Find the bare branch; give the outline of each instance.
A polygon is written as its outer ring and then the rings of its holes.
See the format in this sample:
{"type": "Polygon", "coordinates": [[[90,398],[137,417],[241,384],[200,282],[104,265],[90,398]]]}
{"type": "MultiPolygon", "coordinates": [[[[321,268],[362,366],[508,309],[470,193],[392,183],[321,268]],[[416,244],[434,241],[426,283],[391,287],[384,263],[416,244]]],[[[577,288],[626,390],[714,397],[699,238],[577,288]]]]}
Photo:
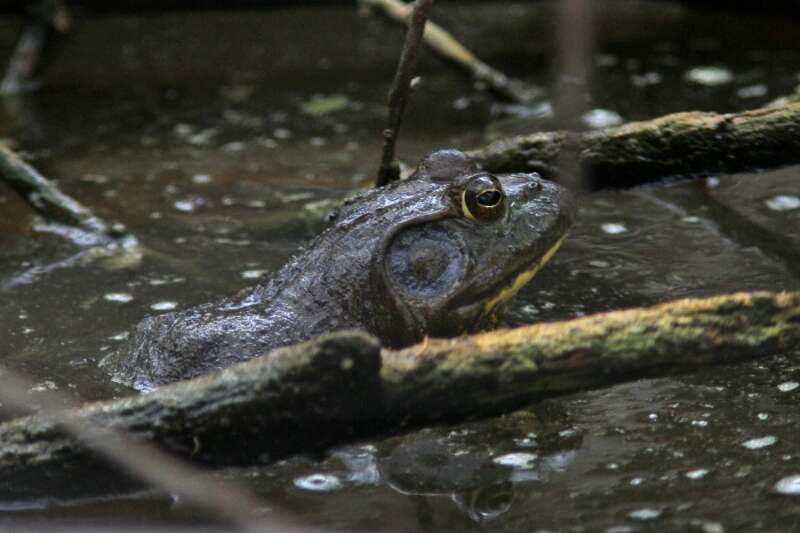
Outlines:
{"type": "Polygon", "coordinates": [[[377,188],[399,179],[399,166],[395,160],[395,148],[402,120],[412,87],[412,81],[415,74],[421,42],[428,16],[433,0],[417,0],[411,10],[406,37],[398,66],[389,95],[389,114],[388,127],[383,133],[384,141],[381,162],[376,182],[377,188]]]}
{"type": "MultiPolygon", "coordinates": [[[[542,96],[542,91],[538,88],[527,84],[515,78],[511,78],[482,61],[477,56],[458,41],[455,37],[440,26],[433,22],[428,22],[424,35],[424,41],[436,53],[467,71],[477,82],[484,83],[496,93],[505,98],[521,103],[530,103],[542,96]]],[[[362,4],[379,8],[391,19],[400,22],[408,21],[411,9],[409,5],[399,0],[359,0],[362,4]]]]}

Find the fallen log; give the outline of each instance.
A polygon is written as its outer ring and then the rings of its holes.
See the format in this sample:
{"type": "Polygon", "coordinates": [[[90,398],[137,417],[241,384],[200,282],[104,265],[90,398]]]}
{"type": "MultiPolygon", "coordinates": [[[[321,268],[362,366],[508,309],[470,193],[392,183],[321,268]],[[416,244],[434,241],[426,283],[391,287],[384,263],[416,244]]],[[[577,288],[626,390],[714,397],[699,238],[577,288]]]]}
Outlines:
{"type": "MultiPolygon", "coordinates": [[[[70,412],[70,417],[99,429],[87,438],[101,438],[103,428],[123,432],[136,439],[158,445],[168,452],[208,465],[268,463],[287,455],[321,451],[333,445],[431,423],[455,421],[498,414],[544,398],[648,376],[664,376],[706,366],[771,355],[800,346],[800,293],[772,293],[760,292],[681,300],[652,307],[605,313],[562,322],[546,323],[446,340],[430,340],[403,350],[383,350],[375,339],[360,332],[339,332],[271,353],[209,376],[164,387],[151,394],[92,404],[70,412]]],[[[61,429],[53,417],[34,415],[0,425],[0,500],[51,491],[61,482],[74,490],[75,475],[103,476],[91,449],[61,429]]],[[[121,483],[119,476],[105,477],[104,481],[121,483]]]]}
{"type": "Polygon", "coordinates": [[[670,177],[753,171],[800,163],[800,102],[788,101],[785,105],[761,108],[738,113],[682,112],[646,121],[632,122],[618,127],[586,132],[544,132],[498,140],[468,153],[486,169],[493,172],[515,172],[536,171],[547,177],[558,179],[558,158],[576,158],[588,177],[592,188],[629,187],[670,177]]]}

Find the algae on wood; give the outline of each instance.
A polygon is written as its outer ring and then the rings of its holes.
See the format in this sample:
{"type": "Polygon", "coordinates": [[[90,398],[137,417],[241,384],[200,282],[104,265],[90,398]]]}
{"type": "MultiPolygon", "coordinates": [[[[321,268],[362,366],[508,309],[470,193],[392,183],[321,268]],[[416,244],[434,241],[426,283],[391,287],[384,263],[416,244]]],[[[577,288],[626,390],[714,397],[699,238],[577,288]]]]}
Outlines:
{"type": "Polygon", "coordinates": [[[800,163],[800,102],[789,102],[782,106],[761,108],[738,113],[682,112],[647,121],[633,122],[617,127],[581,133],[565,132],[544,132],[498,140],[468,153],[487,170],[494,172],[514,172],[535,171],[551,178],[557,177],[558,158],[575,157],[590,178],[593,187],[625,187],[659,180],[670,176],[752,171],[800,163]]]}
{"type": "MultiPolygon", "coordinates": [[[[209,465],[265,463],[292,454],[321,451],[329,446],[437,421],[451,422],[508,411],[531,401],[646,376],[662,376],[710,365],[770,355],[800,346],[800,293],[742,293],[703,299],[686,299],[648,308],[604,313],[562,322],[546,323],[446,340],[430,340],[403,350],[381,350],[377,340],[361,332],[340,332],[276,351],[215,374],[163,387],[152,394],[87,405],[71,415],[99,427],[113,428],[162,447],[167,451],[209,465]]],[[[98,462],[83,444],[62,432],[51,417],[31,416],[0,425],[0,473],[6,481],[0,499],[50,489],[61,479],[69,487],[69,477],[98,469],[98,462]]]]}

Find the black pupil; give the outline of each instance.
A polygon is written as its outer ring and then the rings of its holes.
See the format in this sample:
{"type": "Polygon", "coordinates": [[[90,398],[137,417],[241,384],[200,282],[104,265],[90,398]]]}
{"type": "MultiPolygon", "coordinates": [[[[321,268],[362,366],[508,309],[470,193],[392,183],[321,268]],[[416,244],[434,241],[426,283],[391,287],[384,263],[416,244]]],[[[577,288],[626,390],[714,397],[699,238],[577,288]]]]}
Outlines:
{"type": "Polygon", "coordinates": [[[495,190],[489,190],[480,194],[477,198],[478,203],[482,206],[487,207],[494,207],[499,203],[501,199],[501,195],[499,191],[495,190]]]}

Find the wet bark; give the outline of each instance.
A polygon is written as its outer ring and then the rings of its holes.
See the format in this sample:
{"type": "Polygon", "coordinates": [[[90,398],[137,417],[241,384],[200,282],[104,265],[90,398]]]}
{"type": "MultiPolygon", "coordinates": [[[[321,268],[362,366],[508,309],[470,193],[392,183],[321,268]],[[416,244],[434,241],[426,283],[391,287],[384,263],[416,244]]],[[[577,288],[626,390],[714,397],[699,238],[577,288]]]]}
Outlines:
{"type": "Polygon", "coordinates": [[[513,172],[536,171],[547,177],[558,179],[558,158],[576,158],[586,173],[593,188],[627,187],[671,177],[752,171],[800,163],[800,102],[790,100],[784,105],[727,114],[703,112],[686,112],[669,115],[648,121],[634,122],[618,127],[581,133],[565,132],[544,132],[498,140],[469,154],[488,170],[495,172],[513,172]]]}
{"type": "MultiPolygon", "coordinates": [[[[213,375],[165,387],[147,395],[88,405],[70,413],[70,417],[99,428],[113,428],[192,460],[211,465],[266,463],[290,454],[320,451],[331,445],[429,423],[449,422],[501,413],[539,399],[643,377],[686,372],[699,367],[770,355],[800,346],[800,293],[743,293],[710,298],[681,300],[653,307],[605,313],[562,322],[540,324],[447,340],[430,340],[403,350],[382,350],[376,339],[359,332],[337,333],[274,352],[213,375]]],[[[99,467],[88,445],[66,435],[54,418],[31,416],[0,425],[0,474],[6,482],[0,493],[10,491],[15,495],[35,492],[37,484],[50,491],[57,482],[99,467]]]]}

